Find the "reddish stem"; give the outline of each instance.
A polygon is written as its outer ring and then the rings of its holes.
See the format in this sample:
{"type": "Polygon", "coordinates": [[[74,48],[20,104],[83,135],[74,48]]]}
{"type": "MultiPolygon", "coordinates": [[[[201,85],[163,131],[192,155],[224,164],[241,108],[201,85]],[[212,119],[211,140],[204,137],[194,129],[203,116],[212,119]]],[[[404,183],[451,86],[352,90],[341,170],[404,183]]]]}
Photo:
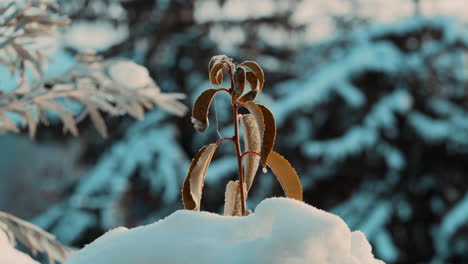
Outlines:
{"type": "Polygon", "coordinates": [[[216,149],[220,143],[226,140],[231,140],[229,141],[235,142],[233,138],[228,137],[224,137],[224,138],[219,139],[215,144],[216,149]]]}
{"type": "Polygon", "coordinates": [[[230,94],[231,93],[229,89],[225,88],[219,88],[215,90],[220,91],[224,91],[229,93],[230,94]]]}
{"type": "MultiPolygon", "coordinates": [[[[236,150],[238,163],[238,168],[239,186],[240,190],[241,202],[242,215],[245,216],[246,214],[246,203],[244,191],[244,186],[242,159],[242,155],[240,147],[239,128],[238,116],[238,112],[239,106],[238,106],[235,101],[232,105],[233,109],[234,134],[235,134],[233,138],[236,150]]],[[[234,88],[234,73],[231,69],[229,72],[231,81],[231,90],[235,89],[234,88]]]]}
{"type": "Polygon", "coordinates": [[[242,158],[248,154],[253,154],[259,156],[261,155],[257,152],[251,151],[247,151],[245,152],[241,155],[241,159],[242,158]]]}

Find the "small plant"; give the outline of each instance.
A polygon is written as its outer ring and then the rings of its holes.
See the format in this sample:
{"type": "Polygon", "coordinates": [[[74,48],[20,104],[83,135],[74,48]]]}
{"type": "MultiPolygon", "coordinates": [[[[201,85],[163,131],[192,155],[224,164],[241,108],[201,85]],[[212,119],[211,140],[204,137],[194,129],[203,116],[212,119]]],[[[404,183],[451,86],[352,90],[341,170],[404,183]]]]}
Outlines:
{"type": "Polygon", "coordinates": [[[233,142],[236,150],[238,165],[238,181],[230,181],[227,186],[225,197],[225,215],[246,215],[246,199],[254,178],[258,170],[260,162],[265,172],[266,166],[270,167],[280,183],[287,197],[302,200],[302,187],[297,173],[288,161],[282,156],[273,150],[276,134],[276,124],[272,112],[265,106],[254,102],[255,97],[262,91],[264,84],[264,72],[256,62],[246,61],[236,66],[231,58],[224,55],[217,55],[210,60],[208,70],[211,84],[219,87],[223,82],[223,71],[227,72],[230,79],[231,88],[207,89],[195,101],[192,113],[192,121],[196,130],[203,133],[209,126],[208,115],[211,103],[217,93],[222,91],[230,94],[233,113],[234,136],[222,138],[215,143],[202,147],[194,157],[182,187],[182,197],[185,209],[200,210],[202,191],[206,172],[216,149],[221,142],[228,140],[233,142]],[[241,151],[239,131],[239,121],[242,125],[244,141],[244,152],[241,151]],[[238,114],[241,108],[247,109],[250,114],[238,114]],[[250,86],[251,90],[244,94],[246,81],[250,86]],[[244,167],[242,160],[246,158],[244,167]]]}

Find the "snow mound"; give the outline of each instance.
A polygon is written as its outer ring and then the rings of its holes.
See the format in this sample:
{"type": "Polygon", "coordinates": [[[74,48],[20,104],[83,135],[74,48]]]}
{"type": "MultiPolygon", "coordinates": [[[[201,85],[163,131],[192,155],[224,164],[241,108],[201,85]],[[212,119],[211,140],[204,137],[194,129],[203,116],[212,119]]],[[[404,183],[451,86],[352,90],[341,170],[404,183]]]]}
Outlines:
{"type": "Polygon", "coordinates": [[[109,74],[112,79],[118,83],[128,88],[132,89],[141,88],[151,83],[151,78],[147,69],[146,68],[131,61],[122,60],[116,62],[110,66],[109,70],[109,74]]]}
{"type": "Polygon", "coordinates": [[[82,21],[72,23],[64,35],[64,41],[67,46],[79,51],[91,50],[100,52],[106,50],[112,46],[117,44],[127,39],[129,32],[127,27],[122,25],[116,26],[109,22],[101,21],[92,22],[82,21]]]}
{"type": "Polygon", "coordinates": [[[39,263],[31,258],[31,257],[24,253],[15,249],[12,245],[10,240],[5,232],[1,229],[0,230],[0,263],[5,264],[39,264],[39,263]]]}
{"type": "Polygon", "coordinates": [[[170,263],[174,264],[199,263],[209,264],[214,263],[298,264],[309,263],[334,264],[377,264],[383,262],[374,258],[371,247],[361,231],[351,232],[343,220],[339,217],[295,200],[284,198],[270,198],[260,203],[253,214],[245,217],[223,216],[207,212],[180,210],[164,219],[152,224],[131,229],[117,228],[105,234],[70,257],[66,264],[129,264],[170,263]]]}

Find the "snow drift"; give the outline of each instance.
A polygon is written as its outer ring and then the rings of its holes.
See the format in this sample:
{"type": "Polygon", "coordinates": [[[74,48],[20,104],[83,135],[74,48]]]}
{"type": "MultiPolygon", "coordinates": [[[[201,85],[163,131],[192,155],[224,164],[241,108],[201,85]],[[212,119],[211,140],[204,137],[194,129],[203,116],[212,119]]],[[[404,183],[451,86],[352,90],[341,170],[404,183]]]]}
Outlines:
{"type": "Polygon", "coordinates": [[[260,203],[253,214],[245,217],[237,217],[223,216],[207,212],[180,210],[164,219],[152,224],[131,229],[120,227],[108,232],[70,257],[66,264],[86,264],[90,263],[103,264],[192,263],[217,263],[296,264],[310,263],[333,264],[375,264],[383,262],[374,258],[371,247],[361,231],[351,232],[343,220],[339,217],[295,200],[284,198],[270,198],[260,203]]]}

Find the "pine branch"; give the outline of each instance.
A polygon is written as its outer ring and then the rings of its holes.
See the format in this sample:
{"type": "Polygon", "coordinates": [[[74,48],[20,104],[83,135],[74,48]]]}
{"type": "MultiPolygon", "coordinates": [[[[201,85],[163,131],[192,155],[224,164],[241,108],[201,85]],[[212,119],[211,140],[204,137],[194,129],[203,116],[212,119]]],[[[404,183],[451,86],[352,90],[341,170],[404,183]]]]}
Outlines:
{"type": "Polygon", "coordinates": [[[6,213],[0,211],[0,232],[5,232],[9,238],[12,246],[15,246],[17,240],[31,251],[34,256],[39,252],[46,254],[51,264],[56,262],[63,263],[72,252],[72,250],[63,246],[57,241],[53,235],[30,223],[6,213]]]}
{"type": "Polygon", "coordinates": [[[57,4],[53,2],[44,0],[27,0],[25,1],[11,1],[0,4],[0,63],[7,67],[11,74],[16,73],[20,73],[22,84],[25,80],[25,74],[26,66],[38,78],[43,71],[43,66],[47,59],[47,55],[39,50],[30,47],[34,44],[34,40],[40,37],[50,36],[56,33],[58,28],[68,25],[70,21],[68,18],[58,15],[57,10],[57,4]]]}
{"type": "Polygon", "coordinates": [[[28,127],[31,139],[33,139],[39,123],[48,125],[50,113],[57,115],[64,125],[64,129],[74,135],[78,135],[77,123],[88,115],[102,136],[107,137],[107,129],[101,112],[116,116],[128,114],[140,120],[144,118],[144,111],[153,108],[156,104],[176,115],[183,116],[188,108],[177,100],[185,97],[180,94],[169,94],[161,93],[159,88],[149,76],[145,68],[127,60],[116,60],[100,61],[98,57],[89,55],[84,58],[70,71],[60,76],[53,78],[45,78],[32,84],[24,84],[17,89],[10,93],[0,94],[0,134],[8,131],[19,132],[21,125],[28,127]],[[134,83],[121,83],[127,80],[121,80],[120,75],[124,70],[139,76],[134,83]],[[77,112],[70,109],[74,102],[84,108],[77,112]],[[20,125],[15,121],[19,119],[20,125]]]}

